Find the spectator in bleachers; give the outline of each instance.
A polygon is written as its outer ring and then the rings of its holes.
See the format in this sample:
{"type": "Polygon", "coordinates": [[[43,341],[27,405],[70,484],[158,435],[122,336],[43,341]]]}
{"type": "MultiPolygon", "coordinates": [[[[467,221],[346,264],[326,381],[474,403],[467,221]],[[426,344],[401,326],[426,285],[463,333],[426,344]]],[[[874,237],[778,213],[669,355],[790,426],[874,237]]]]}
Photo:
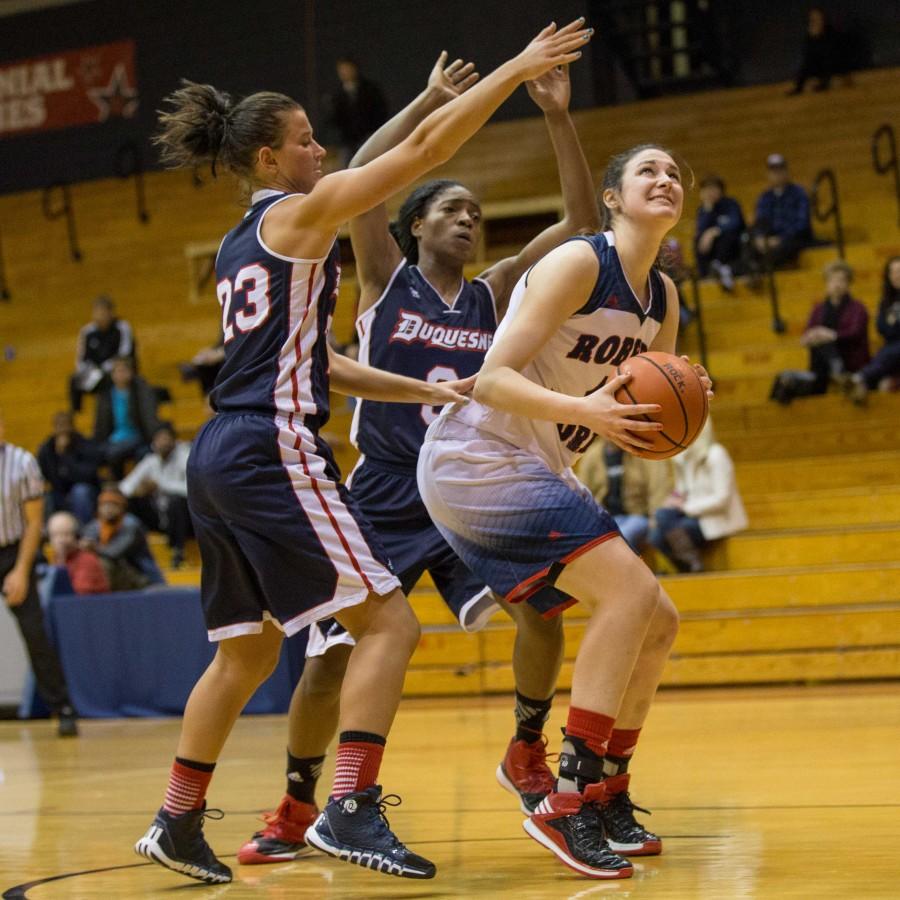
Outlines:
{"type": "Polygon", "coordinates": [[[70,379],[70,399],[72,411],[81,411],[83,393],[95,393],[110,383],[110,375],[114,359],[122,356],[135,361],[135,346],[131,325],[126,321],[116,317],[114,303],[108,295],[101,295],[95,299],[92,309],[92,321],[79,331],[76,355],[76,371],[70,379]]]}
{"type": "Polygon", "coordinates": [[[125,462],[134,459],[140,459],[148,452],[151,439],[159,425],[157,414],[157,394],[145,380],[135,374],[132,360],[120,356],[114,360],[111,371],[111,384],[98,393],[94,434],[94,438],[102,447],[104,461],[108,463],[116,480],[123,478],[125,462]]]}
{"type": "Polygon", "coordinates": [[[841,381],[842,376],[860,371],[869,362],[868,327],[868,312],[864,304],[849,294],[854,272],[844,261],[834,261],[825,268],[826,298],[814,306],[801,339],[801,344],[809,348],[809,367],[808,371],[788,370],[777,374],[769,398],[786,405],[796,397],[825,394],[832,380],[841,381]]]}
{"type": "Polygon", "coordinates": [[[893,256],[886,264],[884,270],[882,294],[878,309],[877,322],[877,330],[885,342],[872,359],[856,373],[852,373],[844,382],[853,401],[860,405],[865,403],[869,391],[900,377],[900,256],[893,256]]]}
{"type": "Polygon", "coordinates": [[[150,550],[144,529],[139,519],[127,511],[127,499],[118,489],[105,488],[98,498],[97,517],[85,527],[82,544],[85,549],[93,550],[99,556],[113,591],[138,589],[157,584],[165,584],[165,579],[150,550]]]}
{"type": "Polygon", "coordinates": [[[700,550],[710,542],[725,538],[745,529],[748,521],[736,482],[734,465],[725,447],[716,441],[710,419],[694,443],[674,458],[675,488],[655,514],[655,526],[649,538],[656,549],[672,561],[680,571],[693,573],[704,571],[700,550]]]}
{"type": "Polygon", "coordinates": [[[183,381],[197,380],[203,397],[208,395],[214,384],[225,357],[224,340],[220,337],[216,343],[197,352],[189,362],[180,364],[179,368],[183,381]]]}
{"type": "Polygon", "coordinates": [[[42,474],[49,487],[45,497],[45,515],[49,516],[55,512],[64,511],[71,512],[82,525],[93,519],[99,487],[98,466],[101,448],[75,430],[71,413],[62,410],[53,416],[53,432],[39,448],[37,458],[42,474]]]}
{"type": "Polygon", "coordinates": [[[331,122],[338,135],[340,146],[340,166],[345,168],[356,151],[388,118],[388,106],[383,92],[379,85],[363,76],[356,61],[346,55],[336,60],[336,71],[340,84],[330,96],[331,122]]]}
{"type": "Polygon", "coordinates": [[[120,489],[129,501],[129,508],[148,529],[166,534],[171,552],[171,568],[178,568],[183,564],[185,542],[192,532],[187,500],[187,486],[186,467],[191,447],[190,443],[177,441],[175,430],[169,422],[160,423],[152,439],[151,452],[143,458],[120,484],[120,489]]]}
{"type": "Polygon", "coordinates": [[[674,475],[671,462],[667,460],[657,461],[646,460],[626,453],[612,443],[595,440],[579,461],[577,475],[613,517],[625,540],[636,553],[641,553],[647,544],[652,520],[656,511],[671,493],[674,485],[674,475]]]}
{"type": "Polygon", "coordinates": [[[70,512],[55,512],[47,522],[47,531],[50,548],[51,564],[65,569],[76,594],[86,594],[105,593],[110,591],[110,583],[102,564],[96,553],[79,545],[79,523],[70,512]]]}
{"type": "Polygon", "coordinates": [[[700,183],[700,196],[701,204],[698,209],[695,236],[695,253],[699,275],[706,278],[710,273],[716,276],[725,290],[731,292],[734,287],[734,267],[741,255],[742,239],[746,227],[741,207],[736,200],[726,195],[725,183],[718,175],[707,175],[700,183]]]}
{"type": "Polygon", "coordinates": [[[779,153],[772,153],[766,159],[770,187],[760,195],[756,203],[755,219],[751,232],[755,263],[758,268],[767,256],[774,268],[794,263],[801,250],[813,243],[810,200],[805,189],[791,180],[788,164],[784,156],[779,153]]]}
{"type": "Polygon", "coordinates": [[[828,91],[832,77],[839,72],[847,72],[848,65],[841,62],[841,54],[838,37],[825,11],[820,7],[813,7],[809,10],[806,35],[804,42],[800,66],[795,79],[795,85],[788,93],[793,95],[802,93],[808,80],[814,79],[813,91],[828,91]]]}

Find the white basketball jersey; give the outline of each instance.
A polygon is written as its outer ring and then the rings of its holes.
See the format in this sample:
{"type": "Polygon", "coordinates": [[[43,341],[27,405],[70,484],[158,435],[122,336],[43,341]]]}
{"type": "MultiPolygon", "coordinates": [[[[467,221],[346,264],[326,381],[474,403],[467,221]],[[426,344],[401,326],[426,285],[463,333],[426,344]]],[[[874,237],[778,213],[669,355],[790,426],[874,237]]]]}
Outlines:
{"type": "MultiPolygon", "coordinates": [[[[588,241],[597,255],[600,267],[597,282],[587,303],[565,322],[521,373],[524,377],[550,390],[576,397],[584,396],[602,386],[625,360],[647,350],[660,329],[666,315],[666,298],[664,281],[656,270],[651,270],[649,303],[644,310],[626,278],[614,246],[613,232],[606,232],[589,237],[572,239],[588,241]]],[[[454,422],[491,435],[537,455],[555,472],[563,472],[589,446],[596,435],[586,426],[541,421],[502,411],[471,400],[467,405],[447,407],[442,417],[433,424],[429,436],[434,438],[462,436],[454,422]]],[[[494,345],[502,341],[509,322],[513,320],[522,302],[528,277],[526,272],[513,290],[508,311],[496,334],[494,345]]]]}

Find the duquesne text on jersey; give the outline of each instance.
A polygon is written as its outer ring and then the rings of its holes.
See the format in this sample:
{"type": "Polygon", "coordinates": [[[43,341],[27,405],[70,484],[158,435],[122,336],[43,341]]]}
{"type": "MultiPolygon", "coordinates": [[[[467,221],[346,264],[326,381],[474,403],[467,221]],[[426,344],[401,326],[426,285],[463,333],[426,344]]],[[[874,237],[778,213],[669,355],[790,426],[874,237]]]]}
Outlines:
{"type": "Polygon", "coordinates": [[[490,348],[493,337],[491,332],[479,329],[435,325],[419,313],[401,309],[396,323],[389,339],[390,342],[399,341],[406,343],[421,343],[427,346],[448,349],[470,350],[476,352],[484,353],[490,348]]]}

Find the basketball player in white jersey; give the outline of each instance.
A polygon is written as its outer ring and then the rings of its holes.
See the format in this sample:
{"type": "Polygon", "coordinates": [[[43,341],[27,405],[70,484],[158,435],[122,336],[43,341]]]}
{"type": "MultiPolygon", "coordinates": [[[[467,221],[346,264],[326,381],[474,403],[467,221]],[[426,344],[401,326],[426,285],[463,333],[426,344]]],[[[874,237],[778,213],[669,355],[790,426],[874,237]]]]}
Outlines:
{"type": "MultiPolygon", "coordinates": [[[[450,406],[430,427],[417,464],[420,491],[434,523],[470,569],[509,602],[528,602],[548,616],[582,600],[591,612],[575,665],[571,699],[556,788],[524,823],[527,832],[575,870],[595,878],[629,878],[634,868],[624,856],[661,853],[661,841],[635,821],[628,791],[628,764],[677,631],[678,612],[649,569],[622,539],[613,520],[573,476],[570,465],[598,435],[627,450],[647,446],[644,437],[663,426],[639,417],[659,411],[658,405],[621,406],[615,399],[615,389],[628,382],[627,358],[648,349],[674,352],[678,320],[678,298],[673,282],[654,267],[662,239],[680,218],[683,201],[681,174],[670,153],[657,145],[641,145],[611,159],[601,189],[607,231],[588,238],[575,238],[552,251],[521,278],[476,382],[474,403],[450,406]]],[[[708,390],[712,387],[703,368],[697,367],[708,390]]]]}

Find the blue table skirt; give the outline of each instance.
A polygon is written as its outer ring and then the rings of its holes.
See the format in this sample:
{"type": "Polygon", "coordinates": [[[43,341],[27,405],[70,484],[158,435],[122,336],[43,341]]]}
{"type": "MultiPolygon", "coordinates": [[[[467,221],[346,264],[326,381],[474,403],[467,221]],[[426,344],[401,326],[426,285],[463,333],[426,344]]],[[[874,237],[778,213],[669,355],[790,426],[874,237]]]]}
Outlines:
{"type": "MultiPolygon", "coordinates": [[[[215,644],[208,642],[197,588],[167,588],[99,595],[74,595],[50,596],[46,609],[47,628],[58,648],[73,702],[81,717],[162,716],[181,715],[191,690],[215,653],[215,644]]],[[[249,714],[285,713],[303,666],[306,641],[306,631],[285,641],[278,667],[270,678],[260,686],[244,710],[249,714]]]]}

